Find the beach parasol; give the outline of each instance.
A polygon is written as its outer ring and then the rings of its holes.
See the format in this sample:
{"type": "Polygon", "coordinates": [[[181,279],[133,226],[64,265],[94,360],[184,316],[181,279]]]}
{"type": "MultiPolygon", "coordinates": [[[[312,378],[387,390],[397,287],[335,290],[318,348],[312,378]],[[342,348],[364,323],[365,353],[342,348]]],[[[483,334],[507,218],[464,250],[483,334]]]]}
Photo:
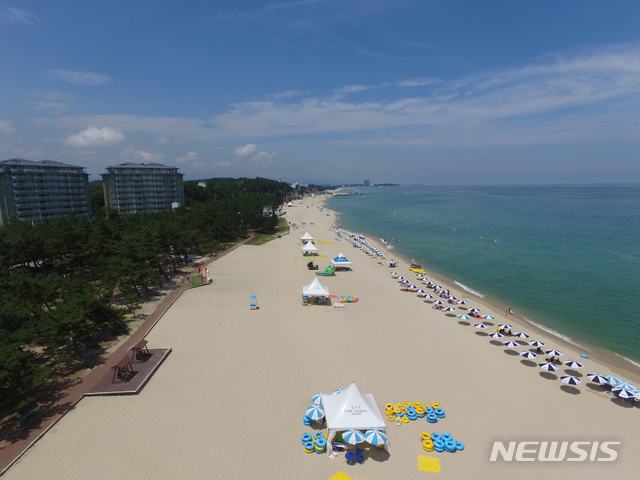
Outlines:
{"type": "Polygon", "coordinates": [[[478,313],[480,310],[474,307],[471,307],[469,310],[469,312],[474,313],[478,313]]]}
{"type": "Polygon", "coordinates": [[[315,405],[322,406],[322,395],[325,395],[322,393],[316,393],[312,398],[312,400],[315,405]]]}
{"type": "Polygon", "coordinates": [[[394,272],[396,271],[392,272],[391,271],[391,275],[399,275],[399,272],[394,272]]]}
{"type": "Polygon", "coordinates": [[[549,371],[554,371],[554,372],[558,370],[558,367],[555,365],[549,362],[543,362],[538,365],[544,370],[549,371]]]}
{"type": "Polygon", "coordinates": [[[479,329],[487,329],[488,327],[488,326],[482,323],[477,323],[479,324],[475,324],[474,326],[479,329]]]}
{"type": "Polygon", "coordinates": [[[498,328],[503,329],[511,329],[512,327],[511,325],[505,324],[500,324],[498,327],[498,328]]]}
{"type": "Polygon", "coordinates": [[[525,352],[521,352],[520,355],[528,359],[534,359],[538,357],[538,356],[536,353],[528,351],[523,351],[525,352]]]}
{"type": "Polygon", "coordinates": [[[318,421],[325,417],[325,412],[322,406],[314,405],[307,408],[305,415],[312,420],[317,422],[318,421]]]}
{"type": "Polygon", "coordinates": [[[612,375],[607,375],[608,383],[609,385],[616,386],[621,383],[622,383],[622,380],[612,375]]]}
{"type": "Polygon", "coordinates": [[[612,389],[612,393],[621,398],[629,399],[631,398],[635,398],[635,393],[627,389],[622,388],[618,387],[616,387],[612,389]]]}
{"type": "Polygon", "coordinates": [[[578,378],[573,376],[567,375],[561,377],[561,381],[570,385],[577,385],[582,383],[582,381],[578,378]]]}
{"type": "Polygon", "coordinates": [[[521,345],[517,342],[513,341],[508,341],[503,343],[504,346],[511,348],[519,347],[521,345]]]}
{"type": "Polygon", "coordinates": [[[464,300],[458,300],[456,303],[460,305],[464,305],[468,304],[468,302],[464,300]]]}
{"type": "Polygon", "coordinates": [[[455,300],[458,298],[452,295],[451,295],[447,297],[449,300],[455,300]]]}
{"type": "Polygon", "coordinates": [[[383,445],[387,442],[387,438],[385,434],[378,430],[367,430],[365,433],[365,440],[372,445],[376,446],[383,445]]]}
{"type": "Polygon", "coordinates": [[[528,343],[531,345],[537,347],[541,347],[545,346],[545,343],[537,340],[533,340],[528,343]]]}
{"type": "Polygon", "coordinates": [[[489,334],[490,337],[495,338],[503,338],[504,336],[504,335],[498,332],[493,332],[489,334]]]}
{"type": "Polygon", "coordinates": [[[622,382],[618,384],[614,387],[617,388],[625,389],[631,391],[637,390],[636,389],[636,387],[634,385],[627,382],[622,382]]]}
{"type": "Polygon", "coordinates": [[[529,335],[523,332],[517,332],[513,334],[513,336],[521,338],[529,338],[529,335]]]}
{"type": "Polygon", "coordinates": [[[595,383],[602,384],[607,384],[609,379],[605,376],[600,375],[595,373],[590,373],[586,375],[588,379],[595,383]]]}
{"type": "Polygon", "coordinates": [[[466,315],[462,314],[464,315],[458,315],[458,318],[462,320],[470,320],[471,318],[470,316],[466,315]]]}
{"type": "Polygon", "coordinates": [[[418,289],[419,287],[417,285],[411,284],[407,286],[407,288],[412,289],[418,289]]]}
{"type": "Polygon", "coordinates": [[[424,298],[433,298],[433,296],[429,294],[425,294],[421,296],[424,298]]]}
{"type": "Polygon", "coordinates": [[[570,360],[566,361],[565,360],[565,365],[571,368],[581,368],[585,366],[581,363],[576,361],[570,360]]]}
{"type": "Polygon", "coordinates": [[[435,300],[433,303],[437,305],[441,305],[445,303],[441,300],[435,300]]]}
{"type": "Polygon", "coordinates": [[[563,356],[563,353],[559,351],[552,349],[550,349],[545,351],[548,355],[555,356],[563,356]]]}
{"type": "Polygon", "coordinates": [[[355,445],[364,441],[366,436],[358,430],[351,430],[347,430],[342,433],[342,437],[344,442],[349,443],[347,444],[355,445]]]}
{"type": "Polygon", "coordinates": [[[398,276],[397,279],[400,280],[404,280],[407,278],[403,276],[398,276]]]}
{"type": "Polygon", "coordinates": [[[418,289],[417,288],[416,293],[424,293],[427,291],[423,289],[418,289]]]}
{"type": "MultiPolygon", "coordinates": [[[[493,320],[495,317],[491,315],[487,315],[489,314],[485,315],[482,315],[482,318],[486,320],[493,320]]],[[[512,327],[507,327],[510,328],[512,327]]]]}
{"type": "Polygon", "coordinates": [[[449,306],[445,308],[443,308],[443,311],[449,312],[456,311],[456,308],[454,307],[449,306]]]}
{"type": "Polygon", "coordinates": [[[402,280],[401,283],[405,284],[409,284],[411,283],[410,280],[404,279],[406,280],[402,280]]]}

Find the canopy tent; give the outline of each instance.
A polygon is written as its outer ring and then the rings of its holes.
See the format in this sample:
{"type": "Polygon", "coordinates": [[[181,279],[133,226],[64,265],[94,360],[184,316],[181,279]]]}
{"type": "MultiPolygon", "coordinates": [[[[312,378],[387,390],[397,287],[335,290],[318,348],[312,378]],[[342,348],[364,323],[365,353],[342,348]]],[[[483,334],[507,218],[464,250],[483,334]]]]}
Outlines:
{"type": "Polygon", "coordinates": [[[344,256],[342,252],[340,252],[339,256],[338,256],[331,260],[331,265],[335,268],[342,268],[346,267],[351,266],[351,262],[344,256]]]}
{"type": "Polygon", "coordinates": [[[307,232],[306,231],[304,235],[299,238],[302,240],[313,240],[313,237],[307,232]]]}
{"type": "Polygon", "coordinates": [[[318,252],[318,248],[310,242],[302,246],[302,252],[303,254],[306,253],[318,252]]]}
{"type": "Polygon", "coordinates": [[[308,285],[303,287],[303,295],[315,297],[323,296],[329,297],[329,289],[321,284],[317,277],[315,278],[312,283],[308,285]]]}
{"type": "MultiPolygon", "coordinates": [[[[361,393],[354,382],[349,387],[345,389],[338,395],[331,395],[323,394],[322,398],[328,430],[327,449],[329,459],[338,455],[332,450],[331,443],[337,432],[353,429],[363,431],[374,429],[384,432],[386,431],[386,425],[374,399],[373,395],[361,393]]],[[[388,441],[383,446],[389,454],[391,453],[388,441]]]]}

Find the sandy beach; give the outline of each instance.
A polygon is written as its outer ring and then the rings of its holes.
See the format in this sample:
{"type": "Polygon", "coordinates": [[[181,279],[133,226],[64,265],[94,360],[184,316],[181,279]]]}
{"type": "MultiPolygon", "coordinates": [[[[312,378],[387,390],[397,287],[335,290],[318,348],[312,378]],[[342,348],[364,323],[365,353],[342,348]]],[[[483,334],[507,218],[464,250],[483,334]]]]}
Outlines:
{"type": "MultiPolygon", "coordinates": [[[[314,198],[287,209],[287,220],[301,227],[262,246],[245,245],[211,265],[212,284],[184,292],[147,337],[150,348],[171,347],[173,351],[138,396],[86,397],[4,474],[6,479],[120,479],[124,478],[205,479],[329,479],[341,471],[353,479],[420,479],[435,475],[418,470],[418,455],[440,458],[441,478],[550,479],[635,477],[640,469],[639,447],[640,408],[612,398],[586,378],[586,373],[617,374],[608,366],[581,359],[578,352],[522,325],[524,331],[565,353],[561,359],[583,360],[582,384],[572,388],[559,381],[567,367],[549,375],[517,354],[531,347],[506,348],[473,327],[474,319],[463,325],[455,314],[446,315],[413,293],[403,292],[389,273],[394,270],[414,280],[405,259],[393,270],[388,267],[385,259],[373,258],[327,230],[336,218],[318,209],[314,198]],[[432,425],[422,419],[399,426],[387,422],[387,433],[393,454],[389,457],[366,448],[364,464],[348,465],[342,453],[335,459],[304,452],[300,437],[314,429],[303,426],[302,417],[314,394],[347,387],[354,381],[363,393],[372,393],[383,415],[385,403],[415,402],[442,404],[447,417],[432,425]],[[493,442],[621,442],[614,462],[519,462],[489,461],[493,442]],[[316,239],[336,243],[318,244],[320,270],[342,251],[353,264],[353,271],[319,279],[334,295],[356,295],[361,301],[341,308],[301,304],[301,289],[317,276],[307,269],[298,242],[306,230],[316,239]],[[419,438],[422,432],[448,432],[467,446],[463,452],[425,453],[419,438]],[[257,296],[259,310],[249,310],[249,296],[257,296]]],[[[519,329],[515,321],[472,296],[467,306],[495,316],[494,325],[505,322],[519,329]]],[[[446,286],[457,296],[470,295],[451,283],[446,286]]]]}

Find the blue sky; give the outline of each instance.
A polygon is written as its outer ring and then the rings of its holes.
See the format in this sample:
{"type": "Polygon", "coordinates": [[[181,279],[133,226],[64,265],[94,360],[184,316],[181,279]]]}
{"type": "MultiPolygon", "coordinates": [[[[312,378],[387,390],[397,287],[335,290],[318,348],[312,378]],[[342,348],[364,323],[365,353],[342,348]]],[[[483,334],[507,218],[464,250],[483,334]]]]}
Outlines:
{"type": "Polygon", "coordinates": [[[94,180],[110,164],[154,161],[179,167],[188,179],[222,176],[258,176],[323,183],[362,181],[437,184],[640,182],[640,3],[636,1],[427,1],[402,0],[184,1],[0,1],[0,158],[50,159],[85,166],[94,180]]]}

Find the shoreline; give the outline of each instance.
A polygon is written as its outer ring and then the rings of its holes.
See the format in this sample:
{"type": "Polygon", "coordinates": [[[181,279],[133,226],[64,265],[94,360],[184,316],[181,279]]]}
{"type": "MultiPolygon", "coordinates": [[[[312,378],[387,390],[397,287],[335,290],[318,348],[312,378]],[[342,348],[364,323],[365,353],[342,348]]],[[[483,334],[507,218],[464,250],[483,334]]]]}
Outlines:
{"type": "MultiPolygon", "coordinates": [[[[640,384],[640,366],[634,361],[614,352],[592,344],[588,342],[579,342],[571,338],[570,334],[556,331],[544,325],[544,319],[534,318],[530,319],[519,313],[506,317],[504,313],[499,314],[509,322],[519,326],[515,330],[535,332],[536,336],[550,338],[562,348],[570,350],[582,350],[588,355],[589,359],[637,385],[640,384]]],[[[428,265],[422,265],[428,277],[452,290],[463,292],[466,297],[472,297],[474,301],[495,312],[505,312],[509,305],[501,301],[461,283],[428,265]]],[[[371,243],[384,252],[389,260],[393,256],[409,265],[414,262],[395,248],[388,251],[375,233],[349,230],[353,233],[362,235],[371,243]]],[[[340,221],[340,212],[331,209],[335,216],[336,226],[340,221]]],[[[319,206],[325,208],[325,202],[332,197],[327,197],[318,202],[319,206]]]]}

